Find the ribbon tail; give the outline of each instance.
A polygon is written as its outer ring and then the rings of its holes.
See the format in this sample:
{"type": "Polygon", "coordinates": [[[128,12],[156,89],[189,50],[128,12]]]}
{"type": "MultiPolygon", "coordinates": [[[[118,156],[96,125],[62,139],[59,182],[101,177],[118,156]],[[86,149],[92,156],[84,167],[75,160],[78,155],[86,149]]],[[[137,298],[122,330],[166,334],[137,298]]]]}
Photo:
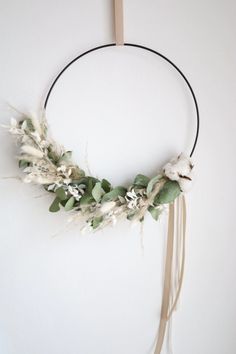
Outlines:
{"type": "Polygon", "coordinates": [[[183,195],[180,197],[182,202],[177,204],[178,210],[177,215],[181,216],[177,218],[177,229],[180,234],[182,243],[182,247],[181,256],[179,253],[178,257],[182,259],[181,260],[180,272],[177,266],[175,270],[173,270],[174,247],[176,243],[175,240],[175,235],[176,207],[176,202],[169,205],[168,231],[166,253],[164,276],[164,281],[162,298],[161,313],[158,331],[157,336],[157,340],[155,349],[154,354],[160,354],[163,346],[167,324],[170,319],[173,312],[176,307],[179,297],[181,290],[183,279],[184,270],[185,250],[185,243],[186,221],[186,208],[185,199],[183,195]],[[175,296],[173,301],[171,305],[171,300],[173,292],[173,283],[174,273],[179,272],[178,284],[175,296]]]}

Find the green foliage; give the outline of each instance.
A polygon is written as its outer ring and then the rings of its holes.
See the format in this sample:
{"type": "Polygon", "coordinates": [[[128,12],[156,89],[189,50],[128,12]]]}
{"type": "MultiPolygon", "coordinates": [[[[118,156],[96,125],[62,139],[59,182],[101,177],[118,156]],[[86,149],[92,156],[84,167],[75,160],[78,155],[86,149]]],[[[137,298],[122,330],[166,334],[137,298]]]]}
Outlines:
{"type": "Polygon", "coordinates": [[[110,192],[111,188],[111,186],[110,182],[105,179],[102,179],[101,185],[103,189],[105,192],[106,193],[110,192]]]}
{"type": "Polygon", "coordinates": [[[24,122],[24,128],[26,123],[26,127],[28,128],[25,128],[31,132],[34,132],[35,130],[34,126],[32,122],[31,118],[26,118],[24,119],[19,122],[19,125],[21,128],[24,122]]]}
{"type": "Polygon", "coordinates": [[[116,200],[119,196],[124,197],[127,191],[127,189],[123,187],[119,186],[117,187],[116,187],[109,192],[104,195],[102,199],[102,203],[103,202],[113,201],[116,200]]]}
{"type": "Polygon", "coordinates": [[[63,187],[60,187],[56,189],[55,192],[56,196],[58,197],[60,201],[66,200],[67,198],[67,196],[65,190],[64,191],[63,187]]]}
{"type": "Polygon", "coordinates": [[[104,194],[105,194],[104,190],[103,190],[101,182],[97,182],[93,188],[91,193],[96,202],[99,202],[104,194]]]}
{"type": "Polygon", "coordinates": [[[130,220],[132,220],[134,217],[136,213],[136,211],[132,211],[134,210],[130,211],[129,211],[127,215],[127,219],[130,220]]]}
{"type": "Polygon", "coordinates": [[[103,217],[101,216],[97,216],[99,217],[94,217],[92,220],[91,224],[93,229],[99,228],[98,227],[101,223],[103,221],[103,217]]]}
{"type": "Polygon", "coordinates": [[[50,212],[58,212],[60,209],[60,204],[59,206],[60,202],[60,199],[57,197],[56,197],[50,206],[49,209],[50,212]]]}
{"type": "Polygon", "coordinates": [[[54,150],[52,145],[51,144],[48,148],[48,158],[55,164],[57,164],[59,159],[59,157],[55,151],[54,150]]]}
{"type": "Polygon", "coordinates": [[[25,168],[29,166],[30,164],[27,160],[21,159],[23,160],[19,160],[19,167],[21,168],[25,168]]]}
{"type": "Polygon", "coordinates": [[[149,206],[148,210],[152,216],[155,220],[159,220],[158,219],[161,213],[161,210],[158,208],[152,207],[154,206],[149,206]]]}
{"type": "Polygon", "coordinates": [[[58,163],[59,164],[68,164],[66,163],[70,162],[72,154],[72,151],[65,151],[67,152],[63,153],[61,157],[59,158],[58,163]]]}
{"type": "Polygon", "coordinates": [[[82,205],[88,205],[94,202],[95,202],[95,200],[91,194],[92,193],[85,193],[81,198],[79,202],[81,206],[82,205]]]}
{"type": "Polygon", "coordinates": [[[154,205],[171,203],[172,202],[180,195],[181,191],[180,187],[177,181],[167,180],[164,185],[156,196],[154,200],[154,205]]]}
{"type": "Polygon", "coordinates": [[[75,199],[72,195],[67,201],[64,208],[65,208],[65,211],[69,211],[73,209],[75,201],[75,199]]]}
{"type": "Polygon", "coordinates": [[[148,184],[150,179],[146,176],[141,174],[139,174],[135,177],[134,184],[134,185],[142,187],[147,187],[148,184]]]}
{"type": "Polygon", "coordinates": [[[160,180],[161,176],[159,175],[154,177],[149,181],[149,182],[147,186],[147,187],[146,191],[148,196],[149,196],[151,192],[152,192],[154,187],[159,180],[160,180]]]}

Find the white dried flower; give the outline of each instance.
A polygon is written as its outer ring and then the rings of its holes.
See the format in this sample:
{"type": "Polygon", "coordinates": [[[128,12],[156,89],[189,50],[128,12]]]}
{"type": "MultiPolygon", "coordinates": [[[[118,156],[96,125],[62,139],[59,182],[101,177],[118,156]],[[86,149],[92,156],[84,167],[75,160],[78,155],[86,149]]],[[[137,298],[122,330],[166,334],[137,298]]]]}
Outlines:
{"type": "Polygon", "coordinates": [[[70,186],[68,186],[68,191],[78,202],[84,193],[84,190],[82,189],[70,186]]]}
{"type": "Polygon", "coordinates": [[[38,118],[36,113],[34,112],[30,112],[30,118],[36,132],[41,136],[43,133],[43,132],[40,120],[38,118]]]}
{"type": "Polygon", "coordinates": [[[111,218],[112,225],[115,226],[117,222],[117,220],[116,216],[112,215],[111,218]]]}
{"type": "Polygon", "coordinates": [[[41,143],[41,138],[38,132],[36,130],[35,132],[31,132],[30,135],[33,136],[34,139],[39,143],[41,143]]]}
{"type": "Polygon", "coordinates": [[[22,152],[26,153],[27,154],[38,158],[42,158],[44,155],[45,154],[41,151],[32,146],[28,145],[23,145],[21,148],[22,152]]]}
{"type": "Polygon", "coordinates": [[[111,202],[107,202],[103,204],[102,205],[100,209],[103,214],[105,214],[111,211],[116,205],[117,204],[113,201],[109,201],[111,202]]]}
{"type": "Polygon", "coordinates": [[[132,190],[126,193],[125,199],[127,202],[127,207],[130,209],[137,209],[139,208],[139,204],[140,196],[139,198],[133,189],[132,190]]]}
{"type": "Polygon", "coordinates": [[[1,127],[8,129],[9,132],[14,135],[21,135],[23,134],[21,128],[20,128],[16,119],[12,117],[10,120],[10,126],[8,125],[1,125],[1,127]]]}

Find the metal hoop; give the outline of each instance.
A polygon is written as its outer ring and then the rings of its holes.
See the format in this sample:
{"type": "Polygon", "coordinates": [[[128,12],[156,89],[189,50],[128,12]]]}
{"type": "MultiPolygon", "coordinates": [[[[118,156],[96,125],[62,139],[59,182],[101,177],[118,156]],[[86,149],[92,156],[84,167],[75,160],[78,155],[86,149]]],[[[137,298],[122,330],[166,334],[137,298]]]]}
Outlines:
{"type": "MultiPolygon", "coordinates": [[[[163,59],[167,62],[174,68],[175,68],[184,80],[188,87],[191,93],[194,102],[196,114],[196,118],[197,122],[196,131],[193,146],[190,155],[191,158],[195,150],[197,144],[199,133],[200,121],[199,110],[197,100],[194,92],[193,89],[188,80],[181,70],[172,61],[162,54],[150,48],[141,45],[129,43],[124,43],[124,46],[136,47],[141,49],[146,50],[157,55],[163,59]]],[[[44,106],[45,111],[46,109],[49,98],[56,83],[63,73],[76,61],[82,57],[94,51],[108,47],[115,46],[116,46],[116,43],[112,43],[110,44],[102,45],[91,49],[79,55],[67,64],[59,73],[55,79],[50,87],[45,99],[44,106]]]]}

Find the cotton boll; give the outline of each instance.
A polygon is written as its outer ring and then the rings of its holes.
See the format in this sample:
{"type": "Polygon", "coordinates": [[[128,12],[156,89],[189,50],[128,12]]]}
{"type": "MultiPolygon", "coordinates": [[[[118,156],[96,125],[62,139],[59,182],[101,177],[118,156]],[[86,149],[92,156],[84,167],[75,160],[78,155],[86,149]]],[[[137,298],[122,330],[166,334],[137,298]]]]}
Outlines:
{"type": "Polygon", "coordinates": [[[192,164],[191,159],[183,154],[182,154],[177,157],[179,158],[174,158],[168,163],[164,166],[163,171],[164,173],[169,179],[178,181],[183,177],[189,177],[191,173],[192,169],[192,164]]]}
{"type": "Polygon", "coordinates": [[[193,182],[191,182],[193,181],[185,178],[180,178],[180,180],[178,181],[181,191],[185,193],[185,192],[189,192],[191,190],[193,182]]]}
{"type": "Polygon", "coordinates": [[[182,154],[181,154],[178,159],[177,163],[176,164],[176,168],[178,169],[179,173],[180,174],[184,176],[188,176],[192,169],[192,165],[193,166],[190,158],[182,154]]]}
{"type": "Polygon", "coordinates": [[[177,162],[175,166],[174,166],[177,171],[178,169],[178,173],[183,176],[185,176],[189,174],[191,170],[188,161],[186,164],[186,161],[182,160],[181,160],[177,162]]]}
{"type": "Polygon", "coordinates": [[[169,179],[178,181],[179,180],[179,176],[178,171],[171,163],[167,163],[164,167],[163,169],[164,173],[169,179]]]}

